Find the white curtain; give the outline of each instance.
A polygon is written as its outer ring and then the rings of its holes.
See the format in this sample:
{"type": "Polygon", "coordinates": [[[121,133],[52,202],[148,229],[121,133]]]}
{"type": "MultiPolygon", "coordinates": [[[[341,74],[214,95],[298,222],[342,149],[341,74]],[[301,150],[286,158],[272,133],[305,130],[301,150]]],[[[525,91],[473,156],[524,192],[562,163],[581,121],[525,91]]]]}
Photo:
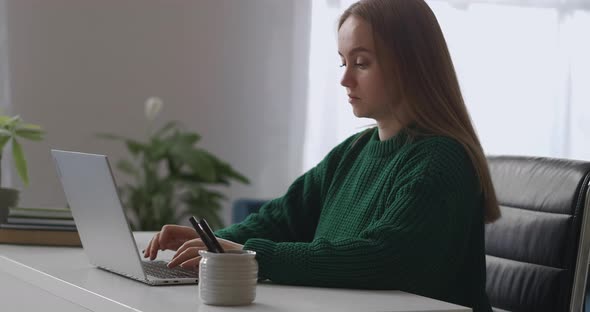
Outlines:
{"type": "MultiPolygon", "coordinates": [[[[8,42],[6,24],[6,0],[0,0],[0,114],[9,114],[11,106],[10,103],[9,65],[8,58],[8,42]]],[[[11,174],[10,170],[1,170],[1,175],[0,177],[1,185],[10,185],[11,179],[11,174]]],[[[11,160],[10,150],[7,148],[2,157],[0,164],[1,168],[9,168],[8,164],[11,160]]]]}
{"type": "MultiPolygon", "coordinates": [[[[429,0],[429,4],[437,16],[450,49],[466,103],[485,150],[486,154],[532,155],[590,160],[590,132],[590,0],[429,0]]],[[[312,0],[312,16],[309,79],[309,92],[303,170],[309,169],[322,159],[328,151],[348,136],[360,130],[362,126],[371,124],[371,120],[359,120],[353,115],[344,90],[339,84],[341,72],[337,50],[337,18],[342,11],[355,1],[351,0],[312,0]]]]}
{"type": "Polygon", "coordinates": [[[10,96],[9,73],[8,50],[8,42],[6,26],[6,15],[5,10],[6,4],[5,0],[0,0],[0,113],[8,113],[7,111],[10,107],[10,96]]]}

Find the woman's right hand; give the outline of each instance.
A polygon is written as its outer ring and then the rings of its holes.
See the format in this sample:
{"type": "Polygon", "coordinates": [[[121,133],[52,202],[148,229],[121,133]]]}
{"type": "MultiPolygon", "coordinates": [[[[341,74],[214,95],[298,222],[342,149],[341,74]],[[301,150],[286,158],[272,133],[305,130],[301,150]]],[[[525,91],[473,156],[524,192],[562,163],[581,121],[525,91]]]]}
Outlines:
{"type": "Polygon", "coordinates": [[[164,225],[161,230],[155,234],[148,245],[143,252],[144,254],[144,258],[150,258],[150,260],[154,260],[156,258],[158,250],[176,250],[186,242],[198,237],[194,229],[186,226],[172,225],[164,225]]]}

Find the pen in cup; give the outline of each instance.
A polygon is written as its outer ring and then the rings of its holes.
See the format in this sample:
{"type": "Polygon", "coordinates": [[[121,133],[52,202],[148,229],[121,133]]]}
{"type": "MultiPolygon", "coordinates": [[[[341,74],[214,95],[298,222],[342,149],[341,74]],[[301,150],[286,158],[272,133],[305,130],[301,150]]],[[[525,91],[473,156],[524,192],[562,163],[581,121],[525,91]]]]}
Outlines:
{"type": "Polygon", "coordinates": [[[194,216],[192,216],[188,219],[201,239],[205,245],[207,247],[208,251],[216,253],[217,251],[215,246],[208,236],[204,231],[201,226],[197,221],[194,216]]]}
{"type": "Polygon", "coordinates": [[[204,218],[200,219],[199,223],[204,231],[208,236],[219,253],[224,253],[224,251],[221,245],[215,236],[213,232],[204,218]]]}

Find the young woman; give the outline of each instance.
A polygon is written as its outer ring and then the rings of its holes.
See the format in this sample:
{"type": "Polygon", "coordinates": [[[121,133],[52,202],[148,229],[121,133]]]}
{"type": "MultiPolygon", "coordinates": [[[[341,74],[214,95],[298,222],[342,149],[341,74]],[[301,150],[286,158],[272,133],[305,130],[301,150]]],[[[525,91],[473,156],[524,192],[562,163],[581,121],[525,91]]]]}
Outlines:
{"type": "MultiPolygon", "coordinates": [[[[402,290],[470,307],[477,311],[491,311],[485,289],[484,223],[496,220],[500,214],[485,157],[465,106],[445,40],[434,14],[423,0],[364,0],[354,4],[343,13],[339,22],[338,51],[345,69],[341,83],[346,89],[355,116],[375,119],[376,127],[352,136],[333,149],[318,165],[297,179],[284,196],[271,201],[244,221],[217,232],[225,249],[246,249],[256,251],[260,275],[278,283],[315,286],[402,290]]],[[[171,249],[177,251],[169,266],[196,267],[199,259],[197,251],[205,248],[192,228],[167,224],[151,241],[145,252],[145,257],[155,258],[158,250],[171,249]]]]}

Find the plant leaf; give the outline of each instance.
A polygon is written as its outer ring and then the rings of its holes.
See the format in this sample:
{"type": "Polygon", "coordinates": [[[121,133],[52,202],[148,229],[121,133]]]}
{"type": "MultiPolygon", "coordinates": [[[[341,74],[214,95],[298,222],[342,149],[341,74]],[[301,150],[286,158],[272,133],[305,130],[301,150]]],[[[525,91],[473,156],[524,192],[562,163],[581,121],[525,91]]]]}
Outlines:
{"type": "Polygon", "coordinates": [[[201,136],[195,133],[179,133],[177,136],[177,143],[189,146],[193,145],[200,140],[201,136]]]}
{"type": "Polygon", "coordinates": [[[22,128],[18,129],[17,127],[16,131],[16,135],[30,140],[37,141],[41,141],[43,138],[44,133],[42,130],[34,129],[22,128]]]}
{"type": "Polygon", "coordinates": [[[0,125],[4,125],[12,118],[10,117],[5,115],[1,115],[3,116],[0,116],[0,125]]]}
{"type": "Polygon", "coordinates": [[[26,186],[27,184],[28,186],[29,182],[26,162],[22,148],[19,142],[14,138],[12,140],[12,149],[14,161],[17,171],[18,175],[20,176],[26,186]]]}
{"type": "Polygon", "coordinates": [[[244,184],[248,184],[251,182],[247,178],[236,171],[227,163],[221,160],[215,156],[209,153],[207,153],[212,160],[215,164],[216,170],[219,172],[218,177],[219,178],[217,182],[220,182],[224,184],[228,184],[227,183],[226,177],[232,178],[244,184]]]}
{"type": "Polygon", "coordinates": [[[150,145],[148,145],[146,149],[149,159],[153,161],[160,161],[166,156],[171,145],[171,141],[163,141],[156,138],[155,138],[151,140],[150,145]]]}
{"type": "Polygon", "coordinates": [[[206,218],[209,224],[214,228],[218,228],[223,226],[223,223],[219,216],[218,211],[220,210],[221,206],[219,202],[220,194],[216,192],[205,189],[197,190],[193,189],[183,200],[187,207],[182,216],[193,215],[206,218]]]}
{"type": "Polygon", "coordinates": [[[3,149],[7,143],[11,138],[10,136],[0,136],[0,157],[1,155],[1,151],[3,151],[3,149]]]}
{"type": "Polygon", "coordinates": [[[144,144],[138,141],[129,139],[126,139],[125,142],[128,149],[134,156],[137,156],[138,153],[147,149],[147,146],[144,144]]]}
{"type": "Polygon", "coordinates": [[[17,128],[15,129],[20,129],[37,130],[42,131],[42,130],[41,126],[33,124],[25,123],[21,123],[15,127],[17,128]]]}
{"type": "Polygon", "coordinates": [[[251,182],[247,178],[236,171],[228,164],[220,161],[218,164],[222,169],[223,167],[224,175],[239,181],[243,183],[244,184],[248,184],[251,182]]]}
{"type": "Polygon", "coordinates": [[[171,121],[167,123],[154,134],[155,137],[159,137],[163,135],[167,132],[171,130],[175,129],[178,127],[178,123],[175,121],[171,121]]]}
{"type": "Polygon", "coordinates": [[[179,155],[190,167],[194,173],[200,176],[207,182],[215,182],[217,176],[215,170],[214,166],[214,162],[210,159],[206,153],[199,149],[195,149],[190,153],[186,153],[179,155]]]}
{"type": "Polygon", "coordinates": [[[2,128],[0,128],[0,135],[2,136],[6,136],[10,137],[14,134],[10,131],[2,128]]]}
{"type": "Polygon", "coordinates": [[[126,161],[118,163],[119,169],[126,173],[137,175],[134,183],[125,185],[121,194],[124,205],[133,220],[132,225],[135,230],[158,230],[166,223],[178,223],[188,213],[207,218],[212,227],[223,227],[223,221],[220,217],[221,203],[226,197],[220,192],[211,191],[204,187],[208,184],[227,184],[231,181],[238,181],[244,183],[249,183],[247,179],[227,164],[205,150],[194,146],[201,138],[200,134],[184,130],[178,122],[170,121],[154,133],[144,142],[129,139],[107,134],[102,136],[109,139],[123,140],[131,154],[137,156],[136,163],[126,161]]]}
{"type": "Polygon", "coordinates": [[[117,162],[117,168],[122,171],[126,173],[131,175],[136,176],[138,175],[138,171],[135,167],[130,161],[126,160],[121,160],[117,162]]]}
{"type": "Polygon", "coordinates": [[[14,127],[14,125],[19,123],[23,121],[19,115],[16,115],[10,118],[6,121],[6,124],[11,127],[14,127]]]}

